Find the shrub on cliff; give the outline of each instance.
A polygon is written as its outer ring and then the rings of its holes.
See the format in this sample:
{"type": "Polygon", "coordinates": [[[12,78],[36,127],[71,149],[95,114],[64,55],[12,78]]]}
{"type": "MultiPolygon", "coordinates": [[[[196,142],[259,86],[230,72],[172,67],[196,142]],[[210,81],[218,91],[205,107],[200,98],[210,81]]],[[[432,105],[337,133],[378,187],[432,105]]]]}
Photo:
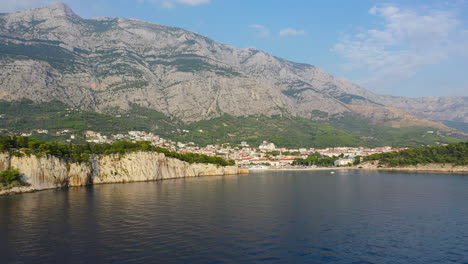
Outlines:
{"type": "Polygon", "coordinates": [[[19,186],[23,184],[22,183],[20,172],[16,170],[12,169],[11,170],[7,170],[0,172],[0,183],[6,186],[11,185],[15,185],[19,186]]]}

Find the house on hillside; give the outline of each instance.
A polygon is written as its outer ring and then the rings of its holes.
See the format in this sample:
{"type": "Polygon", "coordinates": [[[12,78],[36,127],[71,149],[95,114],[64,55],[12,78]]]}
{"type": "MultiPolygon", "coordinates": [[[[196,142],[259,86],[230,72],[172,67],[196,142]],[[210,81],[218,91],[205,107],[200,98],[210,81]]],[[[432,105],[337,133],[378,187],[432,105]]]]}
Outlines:
{"type": "Polygon", "coordinates": [[[271,151],[276,149],[276,147],[274,143],[270,143],[266,141],[262,141],[264,142],[259,146],[260,151],[261,150],[271,151]]]}
{"type": "Polygon", "coordinates": [[[351,164],[353,164],[354,160],[354,158],[343,158],[336,160],[334,163],[335,166],[346,166],[350,163],[351,164]]]}

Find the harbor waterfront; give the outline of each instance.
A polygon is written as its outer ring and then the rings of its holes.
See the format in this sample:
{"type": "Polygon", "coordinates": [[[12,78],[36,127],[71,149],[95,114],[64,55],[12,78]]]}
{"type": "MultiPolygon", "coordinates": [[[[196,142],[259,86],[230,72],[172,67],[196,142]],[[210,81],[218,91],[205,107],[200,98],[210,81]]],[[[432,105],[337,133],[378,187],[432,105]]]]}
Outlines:
{"type": "MultiPolygon", "coordinates": [[[[87,131],[82,135],[78,135],[69,129],[53,132],[46,129],[40,129],[33,131],[38,135],[46,135],[53,138],[59,136],[63,136],[66,138],[65,142],[70,143],[75,142],[78,137],[84,137],[86,143],[94,144],[109,144],[124,140],[133,142],[144,141],[150,142],[152,146],[162,147],[180,153],[193,153],[211,156],[217,156],[222,158],[235,160],[236,164],[244,166],[259,165],[266,165],[278,167],[288,167],[298,158],[307,158],[308,155],[317,154],[327,157],[340,157],[340,162],[336,165],[346,165],[353,162],[355,157],[362,157],[378,153],[382,153],[407,149],[406,147],[394,148],[390,146],[384,146],[371,148],[362,146],[360,147],[335,147],[317,148],[309,147],[289,148],[277,146],[273,142],[264,141],[259,145],[251,145],[244,141],[234,144],[225,143],[221,144],[209,144],[205,146],[200,146],[192,142],[177,142],[163,138],[157,135],[143,131],[129,131],[125,134],[118,134],[106,135],[93,131],[87,131]]],[[[25,137],[30,137],[33,133],[24,132],[20,133],[8,133],[13,135],[25,137]]],[[[191,131],[178,129],[175,133],[187,133],[191,131]]]]}
{"type": "MultiPolygon", "coordinates": [[[[269,159],[270,163],[239,165],[235,166],[236,160],[226,160],[220,157],[194,153],[179,153],[155,146],[147,141],[132,142],[126,141],[120,141],[112,144],[80,145],[44,142],[33,138],[24,137],[0,136],[0,149],[4,150],[0,155],[0,195],[10,195],[48,189],[91,185],[95,184],[150,181],[176,178],[246,174],[250,170],[312,170],[341,169],[420,171],[427,171],[457,173],[468,172],[467,160],[468,152],[468,142],[463,142],[442,146],[426,147],[410,149],[397,152],[386,152],[373,154],[365,157],[335,156],[330,157],[315,153],[303,158],[295,158],[291,165],[281,164],[272,167],[273,159],[269,159]]],[[[274,155],[275,151],[267,153],[274,155]]]]}
{"type": "Polygon", "coordinates": [[[468,209],[465,205],[468,198],[468,175],[460,175],[347,170],[336,170],[333,175],[328,171],[255,171],[248,175],[191,178],[139,183],[98,185],[78,188],[57,189],[22,195],[0,197],[0,237],[1,263],[214,263],[249,263],[261,261],[271,263],[328,263],[462,263],[467,261],[468,227],[468,209]]]}

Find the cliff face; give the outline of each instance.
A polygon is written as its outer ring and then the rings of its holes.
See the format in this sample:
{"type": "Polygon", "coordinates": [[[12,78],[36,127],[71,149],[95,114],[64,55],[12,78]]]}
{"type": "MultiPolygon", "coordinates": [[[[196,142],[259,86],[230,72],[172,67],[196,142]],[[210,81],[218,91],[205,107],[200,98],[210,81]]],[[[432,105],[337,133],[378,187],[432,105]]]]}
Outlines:
{"type": "MultiPolygon", "coordinates": [[[[42,190],[70,186],[80,186],[94,184],[145,181],[202,176],[229,175],[239,174],[245,172],[234,166],[221,167],[211,164],[192,164],[172,158],[167,158],[163,153],[141,152],[137,152],[124,155],[115,155],[97,156],[91,159],[89,163],[68,163],[63,160],[56,157],[48,156],[37,157],[33,155],[20,157],[12,156],[5,153],[0,153],[0,170],[4,170],[12,168],[16,169],[23,174],[23,180],[30,185],[25,191],[42,190]]],[[[0,191],[0,195],[17,192],[21,192],[20,188],[17,190],[8,190],[0,191]]]]}
{"type": "Polygon", "coordinates": [[[226,175],[239,174],[239,170],[236,166],[221,167],[211,164],[190,164],[186,162],[171,158],[166,158],[164,154],[160,153],[136,152],[124,156],[114,155],[102,156],[92,161],[91,167],[93,172],[92,183],[97,184],[104,183],[140,181],[158,180],[174,178],[205,176],[226,175]]]}

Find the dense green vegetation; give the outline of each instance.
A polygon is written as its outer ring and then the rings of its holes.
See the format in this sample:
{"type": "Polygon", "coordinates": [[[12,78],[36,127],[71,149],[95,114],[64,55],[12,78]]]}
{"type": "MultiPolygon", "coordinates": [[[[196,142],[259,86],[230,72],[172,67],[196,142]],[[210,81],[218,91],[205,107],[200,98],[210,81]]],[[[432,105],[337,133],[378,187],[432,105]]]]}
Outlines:
{"type": "Polygon", "coordinates": [[[390,152],[370,155],[364,158],[365,161],[379,161],[379,164],[393,167],[397,166],[412,165],[434,163],[449,163],[457,165],[468,165],[468,142],[461,142],[459,143],[451,144],[444,146],[423,147],[410,149],[397,152],[390,152]]]}
{"type": "Polygon", "coordinates": [[[314,90],[311,88],[307,87],[305,88],[295,89],[291,89],[282,91],[283,94],[290,97],[297,99],[299,94],[307,90],[314,90]]]}
{"type": "Polygon", "coordinates": [[[181,72],[187,72],[208,71],[215,72],[216,74],[228,76],[240,76],[240,73],[239,73],[233,69],[225,67],[211,63],[206,58],[196,54],[178,54],[176,55],[164,55],[153,58],[157,59],[150,62],[151,65],[158,65],[171,66],[175,68],[181,72]]]}
{"type": "Polygon", "coordinates": [[[382,104],[377,103],[371,100],[365,98],[361,96],[352,94],[342,94],[338,96],[337,99],[347,104],[350,104],[353,100],[357,100],[369,102],[382,106],[382,104]]]}
{"type": "MultiPolygon", "coordinates": [[[[98,113],[73,109],[58,101],[53,101],[45,103],[34,103],[28,100],[10,102],[0,101],[0,129],[6,129],[11,133],[28,132],[35,129],[48,129],[51,133],[65,129],[69,129],[79,136],[72,143],[85,143],[83,133],[88,130],[99,132],[107,135],[120,133],[124,134],[132,130],[152,132],[166,139],[183,142],[193,142],[200,145],[229,143],[233,146],[245,141],[252,146],[258,146],[264,139],[280,147],[296,148],[303,147],[313,147],[364,146],[373,147],[387,145],[394,147],[416,147],[438,143],[453,143],[458,141],[442,132],[438,133],[426,133],[434,128],[411,127],[403,128],[395,128],[373,125],[355,116],[347,116],[340,118],[333,118],[326,124],[302,118],[296,118],[277,116],[272,117],[258,116],[237,117],[226,115],[211,119],[187,124],[154,110],[136,105],[131,105],[130,110],[123,112],[118,109],[107,109],[106,113],[113,114],[98,113]],[[187,129],[191,132],[180,132],[187,129]]],[[[67,136],[53,136],[42,134],[33,134],[33,136],[45,141],[64,141],[67,136]]]]}
{"type": "Polygon", "coordinates": [[[359,139],[343,131],[328,125],[301,118],[253,116],[243,117],[236,117],[228,115],[223,116],[211,119],[188,124],[186,129],[192,131],[184,135],[179,135],[175,137],[178,141],[194,142],[202,144],[221,143],[239,144],[240,142],[245,141],[252,146],[258,146],[264,140],[274,143],[276,146],[293,148],[306,147],[322,147],[355,146],[366,144],[359,139]]]}
{"type": "Polygon", "coordinates": [[[86,19],[82,21],[84,22],[84,23],[93,27],[94,31],[101,33],[108,31],[114,27],[117,23],[118,19],[104,20],[86,19]]]}
{"type": "Polygon", "coordinates": [[[17,187],[25,185],[21,178],[20,172],[14,169],[10,169],[10,170],[1,171],[0,174],[0,189],[5,188],[17,187]]]}
{"type": "Polygon", "coordinates": [[[124,154],[137,151],[151,151],[160,153],[164,153],[167,157],[171,157],[191,163],[209,163],[224,166],[235,164],[233,160],[226,161],[225,159],[218,157],[192,153],[179,153],[163,148],[152,146],[150,142],[144,141],[134,142],[124,141],[120,141],[110,144],[91,144],[89,143],[81,145],[77,144],[68,144],[56,142],[44,142],[35,138],[10,136],[0,136],[0,152],[8,151],[13,155],[19,156],[26,155],[34,155],[39,156],[46,155],[50,155],[64,159],[70,162],[88,162],[92,155],[124,154]]]}
{"type": "Polygon", "coordinates": [[[5,57],[26,58],[36,60],[40,60],[48,62],[53,67],[59,70],[69,70],[73,71],[77,63],[75,60],[74,55],[69,51],[56,45],[50,45],[46,43],[42,44],[34,44],[30,45],[22,44],[17,44],[13,42],[2,42],[0,45],[0,58],[5,57]]]}
{"type": "MultiPolygon", "coordinates": [[[[52,131],[58,131],[64,129],[70,129],[77,133],[82,133],[88,130],[97,131],[106,134],[126,133],[132,130],[140,130],[149,132],[153,131],[157,131],[164,135],[169,134],[175,129],[176,123],[172,121],[164,115],[154,110],[133,105],[129,111],[120,115],[112,115],[79,110],[73,109],[59,101],[53,101],[45,103],[35,103],[30,100],[22,100],[12,102],[0,101],[0,128],[8,129],[11,132],[26,132],[36,129],[47,129],[52,131]]],[[[50,140],[45,138],[43,140],[50,140]]]]}
{"type": "Polygon", "coordinates": [[[426,133],[429,131],[434,131],[435,128],[427,127],[410,127],[394,128],[386,126],[375,125],[369,124],[369,122],[355,115],[350,114],[343,117],[334,117],[330,119],[329,124],[334,127],[341,129],[358,138],[365,142],[364,145],[372,147],[388,145],[394,147],[418,147],[430,145],[434,145],[438,143],[443,143],[447,144],[452,143],[459,142],[460,140],[453,138],[445,132],[440,131],[440,133],[426,133]]]}
{"type": "Polygon", "coordinates": [[[315,153],[310,155],[305,159],[298,158],[294,160],[293,165],[297,165],[310,166],[315,165],[321,167],[329,167],[334,166],[334,162],[340,158],[335,156],[332,157],[324,156],[318,153],[315,153]]]}

